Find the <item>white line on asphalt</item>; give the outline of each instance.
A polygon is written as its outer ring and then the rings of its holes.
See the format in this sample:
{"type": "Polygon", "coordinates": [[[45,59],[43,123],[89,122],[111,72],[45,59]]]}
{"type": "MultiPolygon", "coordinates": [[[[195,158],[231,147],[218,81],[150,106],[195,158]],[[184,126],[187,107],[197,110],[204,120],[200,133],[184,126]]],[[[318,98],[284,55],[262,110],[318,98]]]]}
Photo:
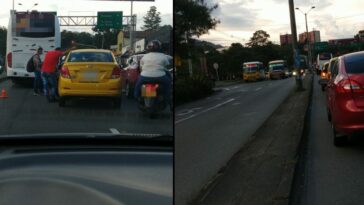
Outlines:
{"type": "Polygon", "coordinates": [[[120,133],[117,129],[113,128],[108,129],[110,130],[112,134],[120,134],[120,133]]]}
{"type": "Polygon", "coordinates": [[[229,91],[231,89],[227,88],[222,88],[225,90],[229,91]]]}
{"type": "Polygon", "coordinates": [[[257,91],[258,91],[262,89],[263,88],[259,87],[254,90],[257,91]]]}
{"type": "Polygon", "coordinates": [[[202,111],[199,113],[197,113],[186,118],[185,118],[175,121],[175,124],[177,124],[189,119],[190,119],[203,113],[205,113],[212,110],[222,106],[235,100],[236,99],[232,98],[224,102],[218,104],[212,107],[202,111]]]}
{"type": "Polygon", "coordinates": [[[231,104],[235,106],[240,104],[242,104],[238,102],[236,103],[231,104]]]}
{"type": "Polygon", "coordinates": [[[240,86],[236,86],[231,89],[235,89],[239,87],[240,86]]]}
{"type": "Polygon", "coordinates": [[[198,110],[202,108],[200,107],[196,107],[198,108],[193,108],[181,111],[181,112],[176,115],[181,116],[186,115],[192,113],[196,110],[198,110]]]}

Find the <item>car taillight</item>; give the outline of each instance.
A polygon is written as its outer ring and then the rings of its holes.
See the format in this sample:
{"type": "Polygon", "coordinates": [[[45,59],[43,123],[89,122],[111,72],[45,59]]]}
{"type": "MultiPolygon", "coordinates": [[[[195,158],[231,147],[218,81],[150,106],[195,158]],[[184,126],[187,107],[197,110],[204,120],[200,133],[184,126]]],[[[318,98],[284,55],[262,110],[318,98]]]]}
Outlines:
{"type": "Polygon", "coordinates": [[[60,75],[64,78],[66,78],[70,79],[70,74],[68,68],[69,67],[63,66],[60,73],[62,74],[60,75]]]}
{"type": "Polygon", "coordinates": [[[10,53],[12,52],[8,53],[7,58],[7,63],[8,67],[10,67],[11,69],[12,65],[12,53],[10,53]]]}
{"type": "Polygon", "coordinates": [[[325,71],[324,73],[323,71],[321,74],[322,77],[325,77],[326,75],[325,71]]]}
{"type": "Polygon", "coordinates": [[[118,66],[114,67],[114,68],[111,75],[111,79],[116,79],[121,77],[121,70],[119,66],[118,66]]]}
{"type": "Polygon", "coordinates": [[[364,93],[364,91],[363,86],[359,83],[353,80],[345,79],[344,79],[340,81],[337,86],[337,92],[349,92],[360,93],[364,93]]]}

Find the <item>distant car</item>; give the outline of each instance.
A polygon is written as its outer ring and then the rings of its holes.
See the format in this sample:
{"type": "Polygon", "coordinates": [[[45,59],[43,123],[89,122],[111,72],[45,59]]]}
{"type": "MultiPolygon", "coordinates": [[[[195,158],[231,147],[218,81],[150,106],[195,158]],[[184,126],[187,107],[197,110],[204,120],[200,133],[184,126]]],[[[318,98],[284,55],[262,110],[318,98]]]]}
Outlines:
{"type": "Polygon", "coordinates": [[[140,67],[140,61],[144,55],[145,54],[137,54],[139,55],[134,55],[130,57],[127,61],[127,66],[124,68],[123,69],[124,76],[123,80],[123,84],[125,87],[125,92],[127,97],[129,98],[133,98],[134,89],[136,82],[138,79],[140,75],[141,70],[140,67]]]}
{"type": "Polygon", "coordinates": [[[327,109],[328,119],[332,124],[334,145],[339,146],[345,144],[348,135],[364,132],[364,67],[362,66],[364,63],[364,51],[344,55],[339,57],[332,67],[331,72],[331,76],[328,81],[327,86],[327,109]]]}
{"type": "Polygon", "coordinates": [[[59,106],[65,106],[66,100],[70,98],[81,97],[91,97],[106,98],[112,100],[115,107],[120,107],[121,103],[121,69],[117,63],[111,51],[99,49],[78,49],[70,52],[66,58],[60,72],[58,85],[59,101],[59,106]]]}

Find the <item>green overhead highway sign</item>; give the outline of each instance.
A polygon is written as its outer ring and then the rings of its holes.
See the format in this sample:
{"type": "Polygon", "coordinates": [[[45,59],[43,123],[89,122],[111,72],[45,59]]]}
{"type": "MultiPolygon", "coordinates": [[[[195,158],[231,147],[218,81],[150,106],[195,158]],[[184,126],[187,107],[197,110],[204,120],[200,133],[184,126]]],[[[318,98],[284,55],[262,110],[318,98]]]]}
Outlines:
{"type": "Polygon", "coordinates": [[[318,42],[314,43],[314,50],[319,51],[320,51],[324,50],[328,48],[328,42],[318,42]]]}
{"type": "Polygon", "coordinates": [[[101,29],[122,29],[122,23],[123,13],[120,11],[116,12],[112,11],[114,12],[98,12],[97,19],[97,24],[96,28],[101,29]]]}

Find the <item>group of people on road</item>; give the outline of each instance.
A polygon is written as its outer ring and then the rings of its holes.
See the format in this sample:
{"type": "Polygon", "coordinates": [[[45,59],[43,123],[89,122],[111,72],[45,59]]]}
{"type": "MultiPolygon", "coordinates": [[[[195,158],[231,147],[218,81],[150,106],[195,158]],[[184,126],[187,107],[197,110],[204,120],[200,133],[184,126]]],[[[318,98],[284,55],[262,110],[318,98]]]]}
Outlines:
{"type": "Polygon", "coordinates": [[[34,95],[42,95],[46,96],[51,101],[55,101],[56,99],[57,76],[57,72],[56,68],[58,64],[60,59],[65,53],[58,47],[55,50],[49,51],[46,53],[43,63],[40,56],[43,54],[43,48],[39,46],[36,53],[33,57],[34,69],[35,67],[34,76],[35,76],[34,81],[34,95]]]}

